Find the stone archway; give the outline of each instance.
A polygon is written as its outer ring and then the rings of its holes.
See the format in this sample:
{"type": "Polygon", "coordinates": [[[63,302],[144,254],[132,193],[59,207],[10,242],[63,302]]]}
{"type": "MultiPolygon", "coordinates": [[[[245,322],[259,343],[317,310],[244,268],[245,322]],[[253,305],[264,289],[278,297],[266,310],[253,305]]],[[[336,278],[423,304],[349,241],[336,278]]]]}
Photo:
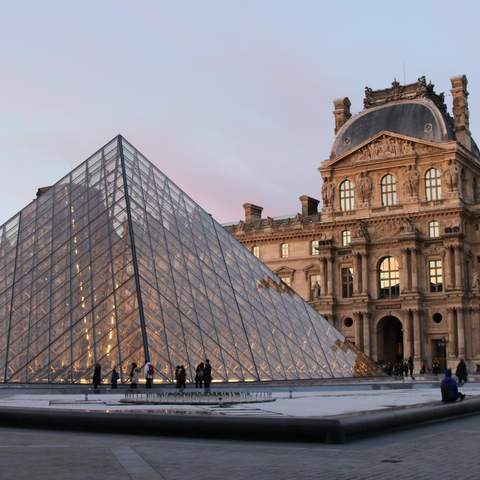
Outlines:
{"type": "Polygon", "coordinates": [[[401,322],[396,316],[389,315],[382,318],[377,325],[377,342],[378,360],[391,363],[392,365],[403,359],[403,327],[401,322]]]}

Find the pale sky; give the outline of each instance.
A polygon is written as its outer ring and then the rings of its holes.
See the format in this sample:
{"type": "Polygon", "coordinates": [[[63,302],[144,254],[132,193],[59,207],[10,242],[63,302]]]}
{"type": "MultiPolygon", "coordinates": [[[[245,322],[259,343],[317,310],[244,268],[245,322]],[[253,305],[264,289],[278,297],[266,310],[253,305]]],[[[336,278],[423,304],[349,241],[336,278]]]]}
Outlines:
{"type": "MultiPolygon", "coordinates": [[[[449,92],[451,75],[466,74],[469,80],[471,129],[478,142],[480,123],[479,3],[474,1],[343,1],[217,0],[165,2],[142,0],[25,1],[3,0],[0,18],[0,223],[4,222],[34,198],[37,187],[54,183],[118,133],[123,135],[221,223],[243,217],[242,204],[247,201],[264,206],[264,215],[272,217],[299,212],[299,195],[306,194],[320,199],[321,178],[316,168],[328,157],[333,139],[332,99],[350,96],[353,113],[361,110],[364,87],[385,88],[395,79],[411,82],[424,75],[436,85],[437,91],[449,92]]],[[[445,98],[451,111],[451,96],[445,98]]]]}

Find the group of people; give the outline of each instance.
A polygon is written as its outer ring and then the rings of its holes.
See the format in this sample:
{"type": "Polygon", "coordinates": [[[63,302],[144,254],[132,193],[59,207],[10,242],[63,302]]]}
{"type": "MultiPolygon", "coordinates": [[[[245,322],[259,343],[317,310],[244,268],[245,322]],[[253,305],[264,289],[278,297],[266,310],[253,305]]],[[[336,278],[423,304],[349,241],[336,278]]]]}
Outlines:
{"type": "MultiPolygon", "coordinates": [[[[129,374],[130,387],[132,390],[137,389],[142,369],[145,380],[145,385],[147,389],[152,389],[155,370],[154,365],[149,361],[145,361],[143,367],[139,367],[137,363],[133,362],[130,369],[129,374]]],[[[207,393],[210,389],[210,385],[212,380],[212,367],[208,358],[204,361],[197,365],[195,372],[195,388],[204,388],[207,393]]],[[[175,369],[175,377],[176,387],[181,390],[186,389],[186,381],[187,377],[186,370],[184,365],[177,365],[175,369]]],[[[98,391],[98,388],[102,382],[101,363],[96,363],[94,369],[92,380],[94,391],[98,391]]],[[[111,388],[116,390],[120,376],[118,372],[114,366],[111,373],[110,380],[111,388]]]]}
{"type": "Polygon", "coordinates": [[[414,366],[413,358],[411,356],[405,361],[399,361],[394,364],[387,362],[383,367],[384,373],[390,376],[399,377],[410,377],[414,380],[413,372],[414,366]]]}

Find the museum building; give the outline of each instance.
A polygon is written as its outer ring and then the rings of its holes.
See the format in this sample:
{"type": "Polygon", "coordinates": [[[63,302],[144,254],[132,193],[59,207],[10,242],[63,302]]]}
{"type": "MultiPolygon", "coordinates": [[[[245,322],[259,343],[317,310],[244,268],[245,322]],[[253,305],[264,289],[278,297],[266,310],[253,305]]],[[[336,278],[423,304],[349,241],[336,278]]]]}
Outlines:
{"type": "Polygon", "coordinates": [[[335,137],[330,156],[320,164],[322,202],[304,195],[300,197],[301,211],[295,217],[262,218],[262,207],[249,203],[244,204],[245,218],[237,224],[225,226],[289,286],[306,300],[347,338],[376,361],[393,362],[413,356],[416,370],[424,364],[429,368],[435,359],[443,366],[455,366],[460,358],[465,358],[471,371],[477,371],[480,364],[480,279],[480,152],[470,133],[467,82],[465,75],[451,78],[452,116],[447,111],[443,94],[436,94],[433,85],[421,77],[414,83],[402,86],[395,80],[390,88],[379,90],[365,89],[364,109],[352,117],[349,98],[334,99],[335,137]]]}

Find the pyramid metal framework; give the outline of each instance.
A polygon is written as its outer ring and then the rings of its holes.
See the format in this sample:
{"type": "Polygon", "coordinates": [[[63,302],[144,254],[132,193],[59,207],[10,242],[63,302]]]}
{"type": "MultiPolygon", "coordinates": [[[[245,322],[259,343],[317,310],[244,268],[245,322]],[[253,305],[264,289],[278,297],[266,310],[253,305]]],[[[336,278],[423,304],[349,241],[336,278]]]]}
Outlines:
{"type": "Polygon", "coordinates": [[[149,358],[156,367],[156,381],[173,382],[175,366],[184,364],[190,379],[194,376],[195,365],[208,357],[213,367],[214,381],[243,381],[346,377],[372,374],[375,370],[372,363],[219,224],[122,137],[118,136],[32,202],[0,228],[0,382],[90,383],[94,363],[99,362],[106,382],[114,365],[125,381],[133,360],[140,365],[149,358]]]}

